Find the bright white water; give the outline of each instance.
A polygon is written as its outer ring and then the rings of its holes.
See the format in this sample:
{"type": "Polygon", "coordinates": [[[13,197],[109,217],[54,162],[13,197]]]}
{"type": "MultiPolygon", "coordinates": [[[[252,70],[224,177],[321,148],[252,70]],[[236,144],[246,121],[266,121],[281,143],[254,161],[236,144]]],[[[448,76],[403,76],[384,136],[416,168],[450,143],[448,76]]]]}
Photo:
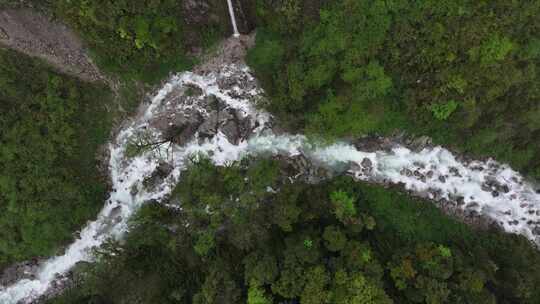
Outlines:
{"type": "Polygon", "coordinates": [[[533,232],[540,222],[540,198],[518,173],[506,166],[493,161],[461,163],[448,151],[439,146],[415,152],[398,145],[391,151],[383,151],[371,153],[359,151],[352,145],[344,142],[326,146],[312,144],[302,135],[275,135],[270,128],[271,117],[253,106],[261,92],[246,66],[230,65],[213,74],[203,76],[188,72],[174,77],[156,94],[151,103],[135,118],[127,123],[110,146],[110,168],[114,191],[96,220],[90,223],[81,231],[80,236],[61,256],[54,257],[43,263],[35,278],[22,280],[13,285],[0,288],[0,304],[28,303],[48,290],[59,275],[67,273],[77,262],[92,260],[91,249],[102,244],[108,238],[118,239],[127,231],[129,219],[143,203],[149,200],[159,200],[167,196],[179,180],[181,170],[185,167],[187,156],[196,153],[206,153],[217,165],[236,160],[248,154],[280,154],[292,156],[302,154],[318,164],[335,168],[339,166],[359,180],[388,183],[403,183],[405,188],[415,193],[459,202],[458,207],[472,209],[496,220],[508,232],[523,234],[534,242],[539,243],[533,232]],[[214,95],[224,102],[228,108],[236,109],[251,121],[252,135],[236,145],[229,142],[224,134],[219,132],[213,137],[204,141],[196,139],[182,146],[161,146],[158,151],[150,151],[133,158],[125,158],[126,148],[131,139],[139,132],[147,132],[157,140],[161,134],[152,125],[152,120],[174,112],[198,111],[203,117],[209,117],[201,103],[208,95],[214,95]],[[155,171],[160,161],[165,161],[175,167],[169,176],[150,192],[142,185],[142,181],[155,171]],[[184,92],[187,84],[201,88],[204,95],[185,99],[182,103],[174,104],[168,96],[184,92]],[[490,187],[497,183],[507,186],[495,194],[490,187]]]}
{"type": "Polygon", "coordinates": [[[232,0],[227,0],[229,12],[233,29],[233,36],[235,37],[239,37],[240,35],[240,34],[237,27],[236,19],[234,9],[232,2],[232,0]]]}

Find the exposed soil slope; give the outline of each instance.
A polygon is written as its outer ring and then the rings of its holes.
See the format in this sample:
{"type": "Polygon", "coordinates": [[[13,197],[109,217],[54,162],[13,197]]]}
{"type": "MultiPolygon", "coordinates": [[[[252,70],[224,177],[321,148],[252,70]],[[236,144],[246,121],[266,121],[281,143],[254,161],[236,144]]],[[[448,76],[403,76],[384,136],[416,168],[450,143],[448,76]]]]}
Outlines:
{"type": "Polygon", "coordinates": [[[90,58],[81,41],[73,31],[59,21],[53,20],[39,13],[29,9],[7,9],[0,11],[0,47],[7,47],[35,57],[38,57],[46,61],[61,72],[78,77],[83,80],[92,82],[104,79],[96,66],[90,58]]]}

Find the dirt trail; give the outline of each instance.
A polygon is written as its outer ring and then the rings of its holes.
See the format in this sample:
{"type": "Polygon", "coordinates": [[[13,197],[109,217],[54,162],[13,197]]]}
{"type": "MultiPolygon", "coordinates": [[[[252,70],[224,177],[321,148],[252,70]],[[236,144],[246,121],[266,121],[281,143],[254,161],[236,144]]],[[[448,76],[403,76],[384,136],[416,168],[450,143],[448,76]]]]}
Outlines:
{"type": "Polygon", "coordinates": [[[0,47],[6,47],[44,60],[61,72],[75,76],[85,81],[92,82],[106,80],[99,71],[97,67],[92,61],[81,41],[74,32],[65,25],[30,9],[6,9],[0,11],[0,47]]]}

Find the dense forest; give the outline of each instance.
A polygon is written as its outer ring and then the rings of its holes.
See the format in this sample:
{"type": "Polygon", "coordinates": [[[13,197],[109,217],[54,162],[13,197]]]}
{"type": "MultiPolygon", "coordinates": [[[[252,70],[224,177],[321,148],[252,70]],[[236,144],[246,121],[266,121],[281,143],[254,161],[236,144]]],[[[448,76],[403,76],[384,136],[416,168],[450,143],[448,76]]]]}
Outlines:
{"type": "Polygon", "coordinates": [[[271,97],[269,107],[295,130],[300,128],[319,136],[330,138],[358,135],[373,132],[386,134],[400,128],[415,134],[432,136],[436,142],[481,156],[490,156],[509,163],[532,176],[540,177],[540,78],[538,70],[540,59],[540,1],[428,1],[357,1],[351,0],[329,1],[286,0],[277,5],[272,1],[257,1],[257,44],[250,54],[249,60],[271,97]]]}
{"type": "Polygon", "coordinates": [[[106,197],[106,177],[96,169],[98,148],[108,140],[111,123],[111,118],[107,109],[112,100],[110,92],[102,85],[90,85],[60,74],[42,62],[14,52],[0,49],[0,267],[7,263],[39,256],[50,256],[64,243],[71,240],[74,232],[97,213],[106,197]]]}
{"type": "Polygon", "coordinates": [[[97,251],[99,262],[95,265],[84,265],[75,273],[80,285],[50,303],[245,303],[253,304],[282,303],[322,304],[327,303],[538,303],[540,278],[540,254],[523,239],[514,235],[475,231],[463,224],[449,218],[428,202],[414,200],[394,190],[360,184],[347,177],[339,177],[320,185],[311,185],[300,182],[291,183],[287,177],[293,172],[286,163],[265,159],[246,160],[229,166],[217,167],[202,157],[194,161],[186,171],[170,200],[172,204],[181,202],[181,211],[156,202],[147,204],[132,222],[132,227],[123,246],[113,243],[97,251]]]}
{"type": "MultiPolygon", "coordinates": [[[[398,190],[355,182],[350,177],[337,177],[318,185],[289,181],[290,166],[275,159],[248,159],[226,166],[214,166],[206,158],[193,159],[168,202],[181,205],[181,210],[148,201],[130,223],[130,232],[122,242],[111,241],[95,252],[97,263],[76,265],[74,286],[49,304],[176,303],[239,303],[258,304],[281,303],[540,303],[540,253],[523,237],[473,228],[445,215],[429,202],[412,198],[398,190]]],[[[397,132],[431,136],[436,143],[478,157],[493,157],[536,179],[540,179],[540,1],[468,0],[445,1],[425,0],[241,0],[256,29],[256,43],[246,59],[267,93],[266,108],[290,131],[328,140],[397,132]]],[[[54,255],[101,207],[106,198],[106,179],[96,170],[98,147],[107,142],[116,113],[109,111],[115,101],[106,85],[85,83],[57,72],[43,62],[0,48],[0,269],[16,261],[54,255]]],[[[42,0],[31,6],[72,27],[82,38],[102,72],[124,83],[137,82],[153,85],[172,73],[190,68],[222,38],[231,33],[226,1],[209,0],[193,9],[189,0],[42,0]]],[[[0,0],[0,7],[21,7],[28,1],[0,0]]]]}

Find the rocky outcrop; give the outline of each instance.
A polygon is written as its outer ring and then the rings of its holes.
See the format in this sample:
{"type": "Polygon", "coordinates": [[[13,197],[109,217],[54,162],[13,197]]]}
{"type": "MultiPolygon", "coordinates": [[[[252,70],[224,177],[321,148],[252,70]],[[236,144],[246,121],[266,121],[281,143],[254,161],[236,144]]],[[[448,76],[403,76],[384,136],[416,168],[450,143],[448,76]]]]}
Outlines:
{"type": "Polygon", "coordinates": [[[104,80],[95,64],[92,62],[81,41],[67,26],[55,20],[54,21],[42,14],[30,9],[7,9],[0,12],[0,46],[10,48],[34,57],[38,57],[46,61],[61,72],[75,76],[86,81],[93,81],[104,80]]]}
{"type": "Polygon", "coordinates": [[[39,267],[39,259],[22,262],[15,264],[5,269],[0,276],[0,286],[5,286],[10,285],[20,280],[25,279],[31,279],[35,278],[35,274],[39,267]]]}

